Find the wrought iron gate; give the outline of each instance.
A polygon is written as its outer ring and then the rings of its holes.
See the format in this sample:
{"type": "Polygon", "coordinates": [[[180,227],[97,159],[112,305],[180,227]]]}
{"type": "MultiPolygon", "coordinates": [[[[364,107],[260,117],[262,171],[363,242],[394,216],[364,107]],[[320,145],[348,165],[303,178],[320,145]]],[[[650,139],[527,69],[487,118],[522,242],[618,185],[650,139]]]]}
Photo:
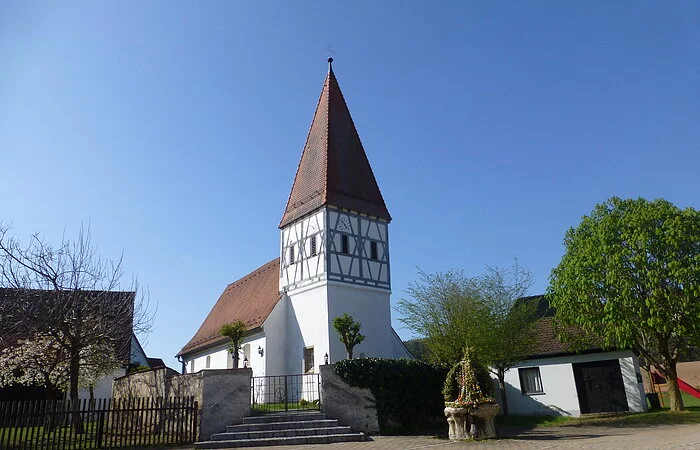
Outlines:
{"type": "Polygon", "coordinates": [[[251,402],[253,413],[310,410],[320,410],[320,374],[299,374],[297,375],[288,375],[253,377],[251,383],[251,402]]]}

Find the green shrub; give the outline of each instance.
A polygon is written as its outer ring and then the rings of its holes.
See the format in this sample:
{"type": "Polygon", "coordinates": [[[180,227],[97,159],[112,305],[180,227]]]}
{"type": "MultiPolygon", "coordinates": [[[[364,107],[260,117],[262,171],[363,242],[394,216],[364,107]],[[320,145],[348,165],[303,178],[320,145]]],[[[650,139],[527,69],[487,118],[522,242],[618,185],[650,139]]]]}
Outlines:
{"type": "Polygon", "coordinates": [[[370,389],[376,400],[377,413],[380,430],[382,434],[415,433],[432,431],[437,423],[444,421],[443,411],[444,407],[443,397],[441,393],[447,369],[420,361],[404,359],[361,358],[339,361],[335,367],[335,372],[351,386],[370,389]]]}

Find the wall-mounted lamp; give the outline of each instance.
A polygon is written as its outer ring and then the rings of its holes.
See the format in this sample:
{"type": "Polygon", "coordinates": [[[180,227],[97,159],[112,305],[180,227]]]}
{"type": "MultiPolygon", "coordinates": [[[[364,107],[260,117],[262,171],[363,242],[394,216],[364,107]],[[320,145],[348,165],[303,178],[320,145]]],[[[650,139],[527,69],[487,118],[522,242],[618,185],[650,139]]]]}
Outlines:
{"type": "Polygon", "coordinates": [[[327,365],[329,364],[329,356],[327,352],[326,353],[324,357],[324,364],[327,365]]]}
{"type": "Polygon", "coordinates": [[[264,355],[264,351],[262,347],[260,345],[258,348],[258,352],[261,357],[264,355]]]}
{"type": "Polygon", "coordinates": [[[247,357],[244,356],[243,364],[243,368],[248,368],[248,362],[249,364],[247,357]]]}

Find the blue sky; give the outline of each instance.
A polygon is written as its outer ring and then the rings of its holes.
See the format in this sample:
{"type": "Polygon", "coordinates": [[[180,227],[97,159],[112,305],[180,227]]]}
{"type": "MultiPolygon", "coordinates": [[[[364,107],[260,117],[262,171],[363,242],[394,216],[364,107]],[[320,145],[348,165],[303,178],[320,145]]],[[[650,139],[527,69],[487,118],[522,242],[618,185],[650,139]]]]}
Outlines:
{"type": "MultiPolygon", "coordinates": [[[[128,282],[135,273],[158,307],[154,330],[146,339],[146,352],[178,367],[172,356],[190,339],[226,285],[278,255],[279,223],[326,72],[328,48],[334,49],[334,68],[393,219],[390,230],[394,303],[421,269],[431,272],[458,268],[473,276],[482,273],[485,266],[509,266],[514,257],[534,274],[532,293],[544,292],[550,271],[560,261],[564,231],[609,196],[665,198],[682,207],[700,207],[700,2],[560,2],[373,2],[35,2],[3,1],[0,12],[0,221],[14,224],[13,233],[23,239],[37,230],[53,241],[89,222],[102,256],[116,258],[123,252],[128,282]]],[[[410,337],[393,315],[400,336],[410,337]]]]}

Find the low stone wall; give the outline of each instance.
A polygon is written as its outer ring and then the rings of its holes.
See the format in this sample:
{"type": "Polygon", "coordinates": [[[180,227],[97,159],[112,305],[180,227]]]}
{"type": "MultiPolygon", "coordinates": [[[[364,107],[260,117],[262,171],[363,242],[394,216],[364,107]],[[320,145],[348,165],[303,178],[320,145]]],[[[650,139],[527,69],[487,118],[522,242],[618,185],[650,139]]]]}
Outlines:
{"type": "Polygon", "coordinates": [[[337,419],[340,424],[351,427],[355,431],[361,431],[366,433],[375,434],[379,432],[376,403],[374,396],[369,389],[353,387],[348,384],[335,373],[335,365],[321,365],[320,369],[321,381],[321,408],[330,418],[337,419]]]}
{"type": "Polygon", "coordinates": [[[199,405],[199,427],[198,440],[209,440],[211,434],[225,431],[226,426],[239,423],[251,413],[250,395],[252,372],[251,368],[239,369],[203,370],[195,373],[182,375],[170,373],[165,369],[132,374],[115,380],[113,386],[113,398],[138,397],[170,397],[193,396],[199,405]]]}

